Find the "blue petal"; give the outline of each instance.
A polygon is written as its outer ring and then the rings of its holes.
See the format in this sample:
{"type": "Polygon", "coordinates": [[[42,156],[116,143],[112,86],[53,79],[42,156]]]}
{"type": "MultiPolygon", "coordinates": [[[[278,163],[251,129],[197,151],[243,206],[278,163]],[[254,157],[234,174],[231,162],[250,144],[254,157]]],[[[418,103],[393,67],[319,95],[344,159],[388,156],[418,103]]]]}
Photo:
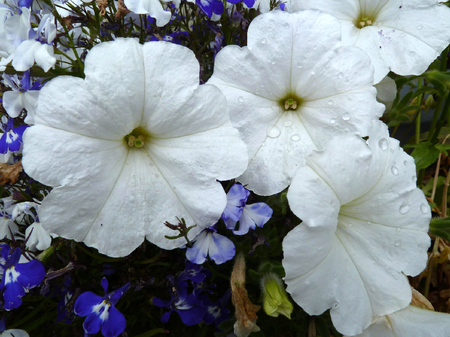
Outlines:
{"type": "Polygon", "coordinates": [[[95,313],[90,313],[87,317],[83,325],[85,332],[91,334],[95,334],[100,331],[101,326],[103,322],[103,320],[101,319],[99,314],[95,313]]]}
{"type": "Polygon", "coordinates": [[[227,261],[232,259],[235,255],[235,246],[233,241],[222,235],[216,233],[212,233],[213,243],[210,244],[209,251],[209,255],[211,259],[213,259],[216,264],[221,264],[227,261]]]}
{"type": "Polygon", "coordinates": [[[108,295],[109,301],[112,305],[115,305],[123,294],[130,288],[130,283],[128,283],[123,286],[112,292],[108,295]]]}
{"type": "Polygon", "coordinates": [[[106,337],[113,337],[117,336],[122,333],[125,329],[126,325],[126,320],[123,314],[118,311],[113,305],[109,309],[109,314],[107,318],[103,324],[102,331],[103,336],[106,337]]]}
{"type": "Polygon", "coordinates": [[[208,254],[209,247],[211,239],[211,234],[207,231],[203,231],[197,236],[195,244],[191,248],[187,248],[186,253],[186,258],[190,261],[197,264],[203,264],[205,261],[208,254]]]}
{"type": "Polygon", "coordinates": [[[222,14],[224,10],[224,6],[222,2],[220,1],[215,1],[213,6],[213,10],[214,14],[219,15],[221,15],[222,14]]]}
{"type": "Polygon", "coordinates": [[[162,323],[167,323],[169,319],[172,312],[172,310],[171,310],[167,312],[162,315],[161,320],[162,323]]]}
{"type": "Polygon", "coordinates": [[[103,302],[103,298],[91,292],[85,292],[78,297],[75,303],[74,310],[75,313],[79,316],[83,317],[88,315],[92,313],[93,311],[93,307],[103,302]]]}
{"type": "Polygon", "coordinates": [[[172,301],[170,300],[163,300],[157,297],[153,297],[152,300],[152,301],[155,306],[162,307],[169,307],[172,303],[172,301]]]}
{"type": "Polygon", "coordinates": [[[209,17],[213,16],[212,15],[213,9],[213,5],[211,1],[212,0],[196,0],[196,3],[205,14],[209,17]]]}
{"type": "Polygon", "coordinates": [[[248,8],[252,8],[254,6],[255,2],[255,0],[243,0],[243,1],[248,8]]]}
{"type": "Polygon", "coordinates": [[[29,262],[24,264],[18,264],[15,269],[21,274],[18,278],[18,282],[26,289],[30,289],[37,286],[41,284],[45,276],[45,269],[43,265],[39,260],[33,260],[29,262]]]}
{"type": "Polygon", "coordinates": [[[0,153],[2,154],[6,154],[8,150],[8,144],[6,143],[7,133],[3,133],[0,139],[0,153]]]}
{"type": "MultiPolygon", "coordinates": [[[[3,297],[4,295],[4,309],[9,310],[18,308],[22,303],[21,297],[22,297],[26,294],[22,286],[17,282],[12,281],[8,283],[7,283],[5,287],[3,297]]],[[[6,274],[5,272],[5,276],[5,277],[9,277],[6,274]]]]}
{"type": "Polygon", "coordinates": [[[199,304],[200,305],[196,305],[191,308],[187,310],[176,310],[184,324],[189,326],[194,325],[200,323],[203,319],[206,312],[205,308],[201,306],[201,302],[197,301],[194,296],[192,294],[188,296],[187,301],[192,302],[198,302],[199,304]]]}
{"type": "Polygon", "coordinates": [[[250,205],[246,205],[242,214],[241,218],[239,222],[239,230],[232,232],[236,235],[243,235],[248,233],[249,229],[255,229],[256,226],[261,227],[271,218],[273,211],[267,204],[260,202],[262,203],[257,203],[250,205]]]}
{"type": "Polygon", "coordinates": [[[13,130],[11,131],[9,131],[6,135],[6,142],[8,146],[8,148],[10,152],[14,152],[19,151],[21,146],[21,142],[19,139],[19,135],[13,130]]]}
{"type": "Polygon", "coordinates": [[[108,282],[106,278],[104,276],[101,281],[101,284],[104,290],[105,294],[105,296],[106,296],[108,288],[108,282]]]}
{"type": "Polygon", "coordinates": [[[226,221],[230,219],[237,221],[239,220],[242,212],[242,208],[245,204],[250,193],[249,191],[245,189],[242,185],[238,184],[234,184],[230,189],[227,194],[227,204],[224,211],[223,210],[222,219],[226,221]]]}

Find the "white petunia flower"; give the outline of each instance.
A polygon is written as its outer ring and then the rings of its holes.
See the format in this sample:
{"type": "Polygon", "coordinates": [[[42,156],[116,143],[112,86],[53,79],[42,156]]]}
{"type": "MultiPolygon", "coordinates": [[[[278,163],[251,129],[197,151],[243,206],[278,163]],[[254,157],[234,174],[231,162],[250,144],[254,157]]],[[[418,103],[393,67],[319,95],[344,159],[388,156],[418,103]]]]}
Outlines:
{"type": "Polygon", "coordinates": [[[188,225],[198,225],[188,233],[191,239],[203,229],[216,223],[226,205],[226,194],[218,180],[228,180],[244,172],[247,162],[246,149],[229,120],[225,98],[218,89],[210,85],[199,86],[199,65],[192,51],[182,46],[164,42],[151,42],[141,45],[134,39],[118,39],[113,42],[101,43],[89,51],[85,65],[86,80],[68,76],[58,77],[46,84],[40,92],[34,125],[24,135],[23,165],[25,172],[35,179],[54,188],[39,207],[39,219],[44,228],[52,233],[87,244],[110,256],[126,256],[143,242],[144,238],[165,249],[183,246],[185,239],[169,240],[164,237],[175,234],[163,223],[183,217],[188,225]]]}
{"type": "Polygon", "coordinates": [[[131,11],[137,14],[146,14],[156,19],[156,25],[159,27],[165,26],[170,21],[172,14],[170,11],[164,9],[162,3],[170,2],[173,0],[124,0],[125,6],[131,11]]]}
{"type": "Polygon", "coordinates": [[[337,136],[328,142],[325,150],[312,153],[307,159],[307,165],[299,169],[289,189],[287,196],[291,210],[304,221],[287,234],[283,242],[284,257],[283,264],[286,274],[287,290],[298,304],[310,315],[319,315],[331,307],[331,318],[337,330],[343,334],[354,335],[360,333],[371,324],[372,317],[390,314],[409,305],[412,294],[406,275],[416,276],[425,268],[430,240],[427,233],[431,216],[430,208],[422,191],[416,187],[416,177],[414,159],[402,150],[397,140],[389,138],[387,128],[382,122],[376,122],[367,142],[354,135],[337,136]]]}
{"type": "Polygon", "coordinates": [[[243,48],[233,45],[227,46],[216,55],[214,72],[209,82],[218,86],[225,94],[228,100],[231,121],[248,147],[249,165],[247,171],[237,179],[258,195],[270,195],[280,192],[289,185],[297,169],[304,164],[304,157],[314,149],[323,147],[327,140],[337,134],[358,132],[365,137],[373,121],[383,113],[383,106],[376,102],[370,60],[364,52],[354,47],[341,47],[340,23],[331,16],[315,11],[307,11],[291,14],[280,11],[274,11],[259,16],[251,22],[248,32],[248,46],[243,48]]]}
{"type": "Polygon", "coordinates": [[[441,337],[448,336],[450,331],[450,315],[445,313],[435,312],[430,310],[422,309],[411,305],[390,315],[375,318],[372,324],[360,334],[353,337],[441,337]]]}
{"type": "Polygon", "coordinates": [[[307,9],[317,9],[335,16],[342,24],[342,42],[346,45],[356,45],[368,53],[375,68],[374,83],[379,83],[390,70],[400,75],[418,75],[424,72],[450,42],[450,9],[438,0],[344,0],[340,1],[330,0],[290,0],[289,11],[297,11],[307,9]]]}

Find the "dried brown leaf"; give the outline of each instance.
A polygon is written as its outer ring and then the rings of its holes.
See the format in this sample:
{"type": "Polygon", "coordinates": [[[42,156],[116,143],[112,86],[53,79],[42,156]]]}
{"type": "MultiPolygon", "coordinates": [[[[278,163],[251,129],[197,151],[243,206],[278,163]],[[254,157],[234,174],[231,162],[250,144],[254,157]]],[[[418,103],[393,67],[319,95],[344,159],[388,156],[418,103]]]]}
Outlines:
{"type": "Polygon", "coordinates": [[[12,165],[11,165],[0,163],[0,185],[4,185],[8,183],[14,184],[18,181],[20,173],[21,173],[23,169],[22,166],[21,161],[20,161],[16,163],[12,165]]]}

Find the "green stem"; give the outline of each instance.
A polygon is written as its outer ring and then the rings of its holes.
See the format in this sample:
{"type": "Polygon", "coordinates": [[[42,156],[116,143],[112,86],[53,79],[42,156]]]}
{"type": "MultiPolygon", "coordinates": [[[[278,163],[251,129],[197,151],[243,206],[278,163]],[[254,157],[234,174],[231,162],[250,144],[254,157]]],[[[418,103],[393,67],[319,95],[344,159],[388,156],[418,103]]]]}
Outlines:
{"type": "Polygon", "coordinates": [[[443,126],[448,114],[450,106],[450,93],[449,91],[445,100],[445,104],[442,110],[440,118],[436,128],[433,134],[432,135],[431,141],[432,143],[436,143],[441,129],[443,126]]]}

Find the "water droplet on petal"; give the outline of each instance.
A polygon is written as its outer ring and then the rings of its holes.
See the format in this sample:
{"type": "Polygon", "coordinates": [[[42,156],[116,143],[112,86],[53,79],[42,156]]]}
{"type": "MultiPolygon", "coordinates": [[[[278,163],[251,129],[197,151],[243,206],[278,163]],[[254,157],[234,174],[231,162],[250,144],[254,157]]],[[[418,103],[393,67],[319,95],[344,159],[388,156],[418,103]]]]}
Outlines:
{"type": "Polygon", "coordinates": [[[414,182],[415,183],[417,179],[417,177],[418,176],[414,175],[412,177],[412,182],[414,182]]]}
{"type": "Polygon", "coordinates": [[[290,26],[287,22],[285,25],[284,23],[284,28],[288,29],[290,26]]]}
{"type": "Polygon", "coordinates": [[[392,174],[394,175],[398,175],[399,171],[397,167],[396,166],[392,166],[391,169],[392,174]]]}
{"type": "Polygon", "coordinates": [[[276,59],[273,59],[271,62],[272,65],[275,65],[276,63],[276,59]]]}
{"type": "Polygon", "coordinates": [[[384,151],[386,150],[388,146],[388,142],[387,139],[383,138],[379,140],[379,147],[382,148],[380,149],[384,151]]]}
{"type": "Polygon", "coordinates": [[[400,241],[396,241],[395,244],[396,247],[398,247],[402,244],[401,243],[400,241]]]}
{"type": "Polygon", "coordinates": [[[314,46],[313,49],[315,51],[319,48],[316,46],[314,46]]]}
{"type": "Polygon", "coordinates": [[[336,123],[336,119],[332,118],[330,121],[331,124],[335,124],[336,123]]]}
{"type": "Polygon", "coordinates": [[[408,203],[407,202],[403,202],[400,207],[399,210],[399,211],[401,214],[405,214],[409,211],[410,207],[408,203]]]}
{"type": "Polygon", "coordinates": [[[264,44],[268,43],[267,42],[267,41],[264,37],[262,40],[261,38],[261,43],[264,44]]]}
{"type": "Polygon", "coordinates": [[[420,252],[423,248],[423,247],[420,243],[418,246],[418,250],[420,250],[420,252]]]}
{"type": "Polygon", "coordinates": [[[313,71],[311,71],[311,75],[315,75],[315,72],[313,71]]]}
{"type": "Polygon", "coordinates": [[[420,30],[424,27],[422,25],[418,25],[417,28],[419,30],[420,30]]]}
{"type": "Polygon", "coordinates": [[[334,309],[339,307],[340,303],[339,305],[339,302],[335,303],[334,303],[332,307],[334,308],[334,309]]]}
{"type": "Polygon", "coordinates": [[[347,113],[345,113],[342,117],[343,120],[346,121],[350,120],[350,115],[347,113]]]}
{"type": "Polygon", "coordinates": [[[343,77],[343,73],[340,73],[336,76],[340,79],[344,78],[343,77]]]}
{"type": "Polygon", "coordinates": [[[300,140],[300,136],[297,134],[295,134],[291,136],[290,139],[295,142],[299,141],[300,140]]]}
{"type": "Polygon", "coordinates": [[[397,227],[396,230],[398,232],[402,231],[401,230],[401,228],[397,227]]]}
{"type": "Polygon", "coordinates": [[[420,205],[420,209],[423,214],[425,214],[429,213],[429,206],[423,203],[420,205]]]}
{"type": "Polygon", "coordinates": [[[331,106],[332,105],[334,104],[334,101],[332,100],[330,100],[326,103],[331,106]]]}
{"type": "Polygon", "coordinates": [[[239,96],[238,99],[239,103],[242,103],[244,100],[245,99],[241,96],[239,96]]]}
{"type": "Polygon", "coordinates": [[[268,137],[273,138],[277,138],[281,134],[281,130],[275,125],[269,125],[267,128],[266,132],[268,137]]]}
{"type": "Polygon", "coordinates": [[[303,69],[303,64],[299,62],[297,64],[297,68],[301,69],[302,67],[303,69]]]}
{"type": "Polygon", "coordinates": [[[352,228],[353,226],[350,222],[348,225],[349,228],[352,228]]]}
{"type": "Polygon", "coordinates": [[[284,126],[287,127],[289,127],[293,125],[293,122],[289,120],[288,120],[284,122],[284,126]]]}
{"type": "Polygon", "coordinates": [[[409,164],[410,163],[406,160],[402,163],[404,163],[404,166],[408,166],[409,164]]]}

